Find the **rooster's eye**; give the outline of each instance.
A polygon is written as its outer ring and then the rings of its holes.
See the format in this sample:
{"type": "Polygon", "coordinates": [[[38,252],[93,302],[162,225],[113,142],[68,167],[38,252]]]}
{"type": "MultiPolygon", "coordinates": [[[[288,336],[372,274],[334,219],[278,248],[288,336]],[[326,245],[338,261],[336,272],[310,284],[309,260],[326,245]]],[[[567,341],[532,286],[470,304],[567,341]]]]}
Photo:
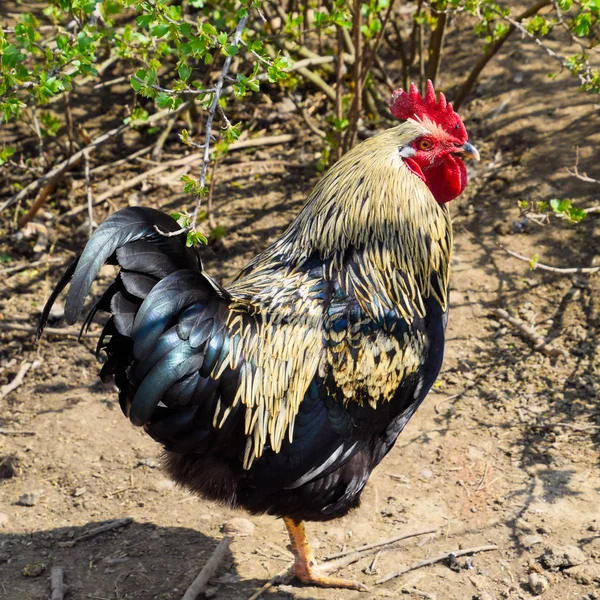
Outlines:
{"type": "Polygon", "coordinates": [[[427,150],[431,149],[433,145],[431,141],[427,139],[423,139],[419,141],[418,146],[420,150],[427,150]]]}

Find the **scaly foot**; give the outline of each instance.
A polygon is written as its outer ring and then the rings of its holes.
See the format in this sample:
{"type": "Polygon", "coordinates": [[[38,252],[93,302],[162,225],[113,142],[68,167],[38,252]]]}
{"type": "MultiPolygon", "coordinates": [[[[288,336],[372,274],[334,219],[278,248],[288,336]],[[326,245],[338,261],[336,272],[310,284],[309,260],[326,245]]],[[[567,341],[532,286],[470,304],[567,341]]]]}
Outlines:
{"type": "Polygon", "coordinates": [[[304,584],[325,587],[330,587],[352,589],[362,591],[368,591],[368,588],[363,584],[359,582],[331,576],[326,573],[329,571],[340,569],[339,561],[334,561],[328,562],[318,565],[310,548],[306,536],[304,525],[303,521],[296,521],[288,517],[284,517],[283,519],[288,531],[294,556],[293,574],[304,584]]]}
{"type": "Polygon", "coordinates": [[[294,574],[303,584],[324,587],[344,588],[362,591],[368,591],[367,586],[357,581],[328,575],[328,571],[338,569],[339,565],[325,563],[318,565],[312,556],[306,562],[296,560],[294,566],[294,574]]]}

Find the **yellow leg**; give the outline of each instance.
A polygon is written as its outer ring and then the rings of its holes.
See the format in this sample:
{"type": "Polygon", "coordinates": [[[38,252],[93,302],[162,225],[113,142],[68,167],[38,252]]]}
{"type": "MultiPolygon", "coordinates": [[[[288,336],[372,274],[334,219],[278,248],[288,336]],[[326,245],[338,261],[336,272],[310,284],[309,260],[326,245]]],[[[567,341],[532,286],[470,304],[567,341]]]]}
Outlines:
{"type": "Polygon", "coordinates": [[[284,522],[288,531],[294,556],[294,574],[304,584],[324,587],[345,588],[363,591],[367,591],[367,587],[359,582],[326,575],[328,568],[327,563],[318,566],[308,542],[303,521],[296,521],[288,517],[283,517],[284,522]]]}

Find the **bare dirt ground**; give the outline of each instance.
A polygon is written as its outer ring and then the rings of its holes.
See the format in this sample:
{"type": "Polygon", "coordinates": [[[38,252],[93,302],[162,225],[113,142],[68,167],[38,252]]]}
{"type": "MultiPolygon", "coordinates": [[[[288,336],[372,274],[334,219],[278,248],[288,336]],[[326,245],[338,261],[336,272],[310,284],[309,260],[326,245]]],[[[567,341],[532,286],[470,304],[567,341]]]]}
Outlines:
{"type": "MultiPolygon", "coordinates": [[[[318,558],[411,531],[435,529],[434,533],[413,538],[359,560],[342,573],[368,583],[371,593],[284,586],[266,591],[264,599],[436,598],[440,600],[528,599],[540,592],[549,600],[591,600],[600,598],[600,543],[599,470],[600,276],[562,275],[539,271],[505,254],[497,243],[555,266],[588,266],[599,262],[600,217],[592,215],[577,227],[561,223],[542,228],[520,220],[517,200],[571,197],[581,206],[592,206],[599,190],[567,175],[579,146],[580,168],[598,178],[599,113],[593,98],[580,94],[570,78],[548,82],[546,63],[532,46],[516,43],[486,71],[474,99],[463,112],[469,130],[484,159],[472,168],[468,193],[452,204],[456,236],[446,363],[434,390],[368,483],[361,507],[341,520],[308,526],[318,558]],[[529,323],[569,357],[549,357],[537,351],[513,327],[491,315],[500,306],[529,323]],[[378,577],[443,553],[492,544],[498,549],[424,567],[377,586],[378,577]]],[[[228,557],[211,582],[211,598],[243,600],[290,561],[283,524],[269,517],[252,517],[200,500],[173,486],[158,469],[159,447],[124,419],[112,388],[99,384],[91,337],[80,346],[73,337],[47,335],[37,346],[27,331],[0,331],[0,385],[12,381],[23,361],[40,361],[17,390],[0,399],[0,600],[41,600],[50,597],[50,567],[63,566],[70,599],[179,599],[223,536],[223,526],[234,518],[247,518],[255,527],[248,535],[235,535],[228,557]],[[130,525],[69,544],[104,521],[132,517],[130,525]]],[[[296,145],[257,151],[240,166],[219,166],[215,193],[216,219],[228,231],[223,243],[203,249],[205,268],[223,281],[278,235],[296,212],[316,178],[313,140],[303,133],[296,145]]],[[[0,320],[31,326],[65,263],[85,241],[86,227],[83,216],[51,230],[48,252],[62,261],[6,276],[0,288],[0,320]]],[[[134,190],[117,199],[117,207],[136,202],[173,210],[185,202],[179,186],[157,186],[134,190]]],[[[32,259],[34,239],[6,238],[2,247],[15,261],[32,259]]],[[[47,215],[85,201],[80,178],[47,215]]],[[[461,74],[470,58],[467,49],[455,53],[454,71],[461,74]]],[[[95,184],[98,193],[132,173],[121,172],[95,184]]],[[[296,121],[281,119],[281,131],[302,129],[296,121]]],[[[440,81],[451,92],[452,72],[440,81]]],[[[278,106],[263,106],[264,112],[277,114],[278,106]]]]}

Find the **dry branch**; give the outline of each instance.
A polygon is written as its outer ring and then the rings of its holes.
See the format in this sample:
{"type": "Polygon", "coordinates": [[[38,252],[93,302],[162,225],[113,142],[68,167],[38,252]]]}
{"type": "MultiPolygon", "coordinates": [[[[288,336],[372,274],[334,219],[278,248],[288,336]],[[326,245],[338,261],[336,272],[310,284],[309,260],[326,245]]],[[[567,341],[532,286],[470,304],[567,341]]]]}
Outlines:
{"type": "Polygon", "coordinates": [[[372,544],[364,545],[358,548],[337,553],[327,556],[326,560],[336,559],[354,553],[361,553],[366,551],[384,546],[390,545],[402,540],[424,535],[436,533],[439,530],[430,528],[428,529],[397,536],[372,544]]]}
{"type": "Polygon", "coordinates": [[[200,594],[204,592],[208,583],[224,560],[233,538],[225,536],[217,546],[211,556],[198,575],[187,589],[181,600],[195,600],[200,594]]]}
{"type": "MultiPolygon", "coordinates": [[[[59,180],[67,169],[63,169],[54,175],[41,190],[30,209],[18,222],[17,226],[21,229],[36,215],[39,210],[45,203],[48,197],[54,190],[59,180]]],[[[80,161],[76,161],[69,166],[73,166],[80,161]]]]}
{"type": "Polygon", "coordinates": [[[64,568],[57,566],[51,568],[51,600],[63,600],[68,589],[64,582],[64,568]]]}
{"type": "Polygon", "coordinates": [[[32,366],[33,363],[29,362],[23,362],[21,365],[17,374],[12,381],[5,385],[0,388],[0,399],[3,398],[16,389],[23,383],[25,376],[32,366]]]}
{"type": "Polygon", "coordinates": [[[90,237],[93,232],[95,225],[93,215],[93,203],[94,203],[91,183],[90,174],[90,161],[89,152],[84,152],[85,168],[85,174],[86,194],[87,198],[88,220],[88,231],[90,237]]]}
{"type": "MultiPolygon", "coordinates": [[[[87,332],[80,332],[80,329],[76,328],[53,328],[52,327],[43,329],[45,334],[75,337],[98,337],[99,333],[87,332]]],[[[0,331],[18,331],[35,334],[37,333],[37,327],[32,325],[25,325],[20,323],[0,321],[0,331]]]]}
{"type": "MultiPolygon", "coordinates": [[[[26,186],[16,194],[5,202],[0,207],[0,212],[25,198],[32,193],[37,191],[44,186],[54,184],[68,169],[77,164],[83,157],[85,152],[90,153],[108,141],[118,136],[126,130],[136,125],[145,124],[150,124],[161,119],[165,116],[175,111],[163,110],[152,115],[145,121],[132,121],[127,124],[123,124],[118,127],[111,130],[100,136],[88,145],[54,167],[54,168],[26,186]]],[[[175,112],[180,112],[189,106],[192,102],[185,102],[175,112]]],[[[38,199],[39,204],[38,210],[43,203],[38,199]]],[[[32,216],[26,220],[31,220],[32,216]]]]}
{"type": "MultiPolygon", "coordinates": [[[[516,29],[515,25],[511,23],[507,32],[493,43],[489,45],[488,50],[482,55],[457,93],[453,103],[455,110],[458,110],[480,75],[483,70],[488,63],[499,51],[510,36],[516,29]]],[[[552,3],[552,0],[541,0],[526,10],[514,19],[515,23],[519,23],[525,19],[537,14],[540,10],[552,3]]]]}
{"type": "Polygon", "coordinates": [[[64,263],[64,259],[60,258],[47,258],[31,262],[27,262],[0,270],[0,276],[9,275],[13,275],[24,270],[37,267],[42,265],[47,266],[50,264],[64,263]]]}
{"type": "Polygon", "coordinates": [[[498,545],[486,545],[488,546],[483,546],[457,550],[439,555],[433,558],[422,561],[389,574],[378,580],[376,583],[381,584],[400,576],[409,572],[447,560],[453,557],[457,557],[475,553],[492,551],[498,549],[498,545]]]}
{"type": "MultiPolygon", "coordinates": [[[[136,186],[149,178],[172,168],[191,165],[203,160],[203,154],[195,153],[187,156],[162,163],[152,169],[133,177],[97,196],[93,206],[97,206],[110,198],[118,195],[123,192],[136,186]]],[[[276,136],[265,136],[241,141],[233,143],[229,148],[228,152],[239,150],[246,148],[268,145],[272,145],[290,142],[297,138],[297,134],[283,134],[276,136]]],[[[58,220],[61,221],[86,210],[89,206],[86,204],[74,208],[61,215],[58,220]]]]}
{"type": "MultiPolygon", "coordinates": [[[[51,184],[57,181],[59,177],[71,167],[79,163],[85,153],[94,150],[112,138],[121,134],[124,130],[128,128],[128,125],[122,125],[104,134],[92,142],[92,143],[60,163],[53,169],[25,187],[11,198],[4,203],[0,208],[0,212],[26,197],[31,193],[36,191],[45,185],[51,184]]],[[[43,203],[38,200],[35,204],[39,204],[38,209],[43,203]]],[[[34,215],[28,216],[27,222],[34,215]]]]}
{"type": "Polygon", "coordinates": [[[257,600],[261,597],[263,593],[267,591],[273,587],[281,583],[284,583],[291,580],[294,574],[294,570],[293,565],[283,569],[275,575],[268,581],[258,590],[249,597],[248,600],[257,600]]]}
{"type": "Polygon", "coordinates": [[[103,533],[127,526],[133,522],[133,518],[122,518],[107,522],[81,535],[76,537],[72,540],[57,543],[58,547],[67,548],[73,547],[77,543],[91,538],[103,533]]]}
{"type": "Polygon", "coordinates": [[[503,309],[497,308],[492,311],[495,316],[507,322],[515,327],[524,338],[533,344],[534,349],[548,356],[561,356],[566,359],[569,356],[567,351],[561,348],[557,348],[546,342],[543,337],[532,328],[519,318],[511,316],[508,312],[503,309]]]}
{"type": "Polygon", "coordinates": [[[13,436],[35,436],[38,434],[37,433],[33,431],[21,430],[11,430],[0,428],[0,435],[13,436]]]}
{"type": "Polygon", "coordinates": [[[553,267],[542,263],[536,262],[531,258],[515,252],[505,247],[501,244],[498,244],[506,253],[522,261],[527,262],[530,264],[532,271],[537,269],[555,273],[566,274],[590,274],[600,272],[600,267],[573,267],[565,268],[553,267]]]}

